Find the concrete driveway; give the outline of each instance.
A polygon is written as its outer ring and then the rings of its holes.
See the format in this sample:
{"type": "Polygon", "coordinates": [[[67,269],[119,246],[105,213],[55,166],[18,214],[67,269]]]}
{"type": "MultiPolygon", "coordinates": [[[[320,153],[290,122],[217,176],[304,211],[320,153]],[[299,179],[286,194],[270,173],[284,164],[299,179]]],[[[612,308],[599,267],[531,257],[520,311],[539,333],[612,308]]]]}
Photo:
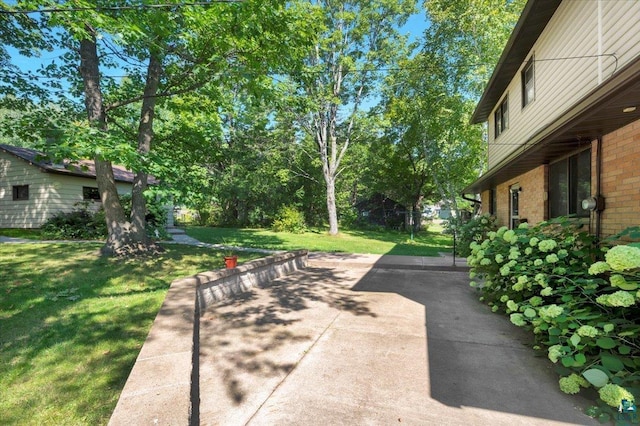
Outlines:
{"type": "Polygon", "coordinates": [[[339,266],[335,258],[310,257],[310,268],[210,307],[202,316],[200,334],[199,394],[200,398],[199,422],[206,425],[379,425],[400,424],[423,425],[511,425],[599,424],[580,412],[590,403],[580,397],[563,394],[558,388],[557,377],[548,358],[537,356],[527,344],[529,336],[479,302],[465,272],[429,270],[406,265],[425,263],[408,259],[396,264],[389,258],[351,259],[339,266]]]}

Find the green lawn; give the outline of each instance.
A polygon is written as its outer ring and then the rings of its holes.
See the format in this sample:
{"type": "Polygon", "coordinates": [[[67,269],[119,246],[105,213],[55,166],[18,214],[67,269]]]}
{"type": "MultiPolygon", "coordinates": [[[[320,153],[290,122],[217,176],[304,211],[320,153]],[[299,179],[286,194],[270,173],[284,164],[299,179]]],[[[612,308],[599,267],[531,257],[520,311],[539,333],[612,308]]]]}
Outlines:
{"type": "Polygon", "coordinates": [[[41,239],[41,231],[38,229],[27,229],[5,228],[0,228],[0,235],[2,236],[16,238],[30,239],[37,240],[41,239]]]}
{"type": "Polygon", "coordinates": [[[278,233],[263,229],[244,229],[200,227],[190,227],[186,229],[187,234],[203,242],[210,243],[283,250],[306,249],[313,251],[355,253],[385,254],[421,256],[438,256],[438,252],[450,252],[452,247],[452,236],[442,234],[442,229],[436,225],[432,225],[429,231],[417,233],[411,241],[410,233],[389,231],[379,232],[371,231],[343,230],[336,236],[332,236],[324,231],[307,232],[302,234],[284,233],[278,233]]]}
{"type": "MultiPolygon", "coordinates": [[[[222,267],[222,253],[203,248],[168,245],[166,253],[156,258],[143,261],[119,261],[98,257],[99,244],[86,243],[82,244],[0,244],[0,416],[2,424],[21,425],[64,425],[106,424],[135,360],[172,280],[199,272],[222,267]]],[[[262,255],[240,253],[240,262],[262,255]]]]}

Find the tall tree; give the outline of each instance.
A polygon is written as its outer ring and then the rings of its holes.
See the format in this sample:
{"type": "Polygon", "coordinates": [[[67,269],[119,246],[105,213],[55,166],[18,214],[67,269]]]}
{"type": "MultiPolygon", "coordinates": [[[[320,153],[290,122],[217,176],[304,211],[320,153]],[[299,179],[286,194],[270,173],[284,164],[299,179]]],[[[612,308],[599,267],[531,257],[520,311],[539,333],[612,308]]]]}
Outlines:
{"type": "Polygon", "coordinates": [[[420,226],[420,219],[423,205],[426,200],[433,201],[435,190],[433,182],[433,164],[429,163],[420,143],[420,139],[411,134],[411,129],[407,129],[405,117],[398,111],[393,111],[401,115],[395,118],[394,112],[387,115],[390,119],[384,135],[376,139],[373,143],[368,157],[371,165],[368,174],[369,185],[378,192],[405,206],[407,212],[405,225],[407,229],[411,225],[417,230],[420,226]]]}
{"type": "Polygon", "coordinates": [[[61,32],[59,37],[48,37],[58,43],[55,47],[68,50],[71,54],[61,57],[67,62],[49,67],[44,71],[51,77],[66,75],[74,82],[72,63],[80,57],[82,82],[79,87],[84,94],[86,110],[91,126],[83,133],[76,125],[70,149],[75,155],[95,158],[99,187],[108,222],[109,236],[102,252],[109,254],[136,254],[152,248],[145,231],[145,193],[154,135],[154,120],[156,108],[169,97],[189,93],[195,93],[224,79],[244,74],[262,75],[272,71],[281,72],[295,56],[296,43],[311,33],[297,30],[306,20],[298,7],[288,7],[285,1],[264,3],[259,1],[215,2],[206,5],[188,4],[172,0],[157,6],[143,3],[138,6],[113,6],[110,1],[78,1],[71,2],[31,1],[17,2],[15,9],[31,8],[39,11],[41,33],[61,32]],[[111,176],[111,162],[118,159],[136,171],[133,187],[131,217],[125,218],[111,176]],[[108,58],[107,51],[116,56],[111,65],[128,76],[118,84],[105,78],[100,67],[102,58],[108,58]],[[131,119],[132,105],[138,106],[137,119],[131,119]],[[286,43],[274,43],[282,39],[286,43]]]}
{"type": "Polygon", "coordinates": [[[482,127],[469,125],[470,117],[511,30],[516,22],[523,5],[523,0],[432,0],[424,4],[430,24],[424,35],[422,51],[414,58],[407,60],[398,71],[388,77],[385,94],[387,115],[401,131],[397,138],[419,150],[429,166],[429,177],[439,195],[440,200],[447,202],[457,211],[460,191],[481,172],[484,164],[486,139],[482,127]]]}
{"type": "Polygon", "coordinates": [[[295,105],[305,105],[302,123],[306,130],[314,139],[326,189],[326,205],[328,213],[329,233],[335,236],[338,232],[338,217],[336,205],[336,181],[342,172],[343,161],[351,142],[359,111],[365,99],[373,93],[385,68],[395,63],[399,54],[403,52],[406,38],[400,35],[398,29],[415,10],[415,0],[352,0],[348,1],[320,0],[313,3],[320,8],[323,27],[320,33],[320,39],[306,61],[307,69],[292,77],[299,87],[302,100],[295,105]]]}

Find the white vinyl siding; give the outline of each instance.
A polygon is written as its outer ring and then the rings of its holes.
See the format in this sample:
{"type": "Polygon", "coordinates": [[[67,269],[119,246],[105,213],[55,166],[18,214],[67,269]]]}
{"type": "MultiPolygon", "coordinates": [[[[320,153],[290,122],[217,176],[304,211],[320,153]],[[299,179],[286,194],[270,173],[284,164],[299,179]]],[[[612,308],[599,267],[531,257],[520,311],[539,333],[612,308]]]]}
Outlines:
{"type": "MultiPolygon", "coordinates": [[[[0,228],[38,228],[51,216],[60,211],[68,212],[78,208],[78,203],[83,201],[82,186],[97,186],[95,179],[62,175],[44,172],[38,167],[3,151],[0,151],[0,228]],[[29,185],[29,199],[13,201],[13,185],[29,185]]],[[[117,182],[117,187],[120,194],[131,193],[131,184],[117,182]]],[[[92,208],[98,208],[100,203],[93,202],[92,208]]]]}
{"type": "Polygon", "coordinates": [[[45,189],[48,178],[41,170],[10,154],[0,151],[0,228],[32,228],[46,219],[46,209],[41,207],[47,197],[45,189]],[[29,185],[29,200],[13,200],[13,185],[29,185]]]}
{"type": "Polygon", "coordinates": [[[510,108],[509,127],[496,141],[493,116],[498,104],[489,117],[489,145],[488,154],[489,168],[494,167],[520,146],[549,124],[560,117],[586,94],[611,77],[614,70],[618,70],[640,54],[640,1],[630,0],[603,0],[599,1],[565,1],[561,4],[509,85],[505,92],[520,93],[522,89],[521,73],[531,55],[535,52],[535,101],[525,108],[510,108]],[[614,53],[619,61],[610,56],[596,56],[614,53]]]}

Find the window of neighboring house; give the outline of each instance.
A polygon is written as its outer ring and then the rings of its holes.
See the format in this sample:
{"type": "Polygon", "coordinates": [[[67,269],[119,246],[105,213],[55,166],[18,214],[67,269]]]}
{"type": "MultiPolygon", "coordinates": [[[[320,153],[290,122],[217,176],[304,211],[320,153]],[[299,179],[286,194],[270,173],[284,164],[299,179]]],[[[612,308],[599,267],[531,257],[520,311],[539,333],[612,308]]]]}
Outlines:
{"type": "Polygon", "coordinates": [[[522,104],[523,108],[533,101],[535,97],[534,70],[534,60],[532,56],[527,63],[521,72],[522,88],[522,104]]]}
{"type": "Polygon", "coordinates": [[[29,198],[29,185],[15,185],[12,187],[13,193],[13,199],[14,201],[23,200],[28,200],[29,198]]]}
{"type": "Polygon", "coordinates": [[[98,188],[94,187],[83,187],[83,200],[101,201],[99,200],[101,200],[98,188]]]}
{"type": "Polygon", "coordinates": [[[591,150],[589,149],[554,163],[549,166],[549,214],[551,218],[562,216],[573,215],[580,217],[588,217],[590,212],[582,208],[582,200],[591,197],[591,150]]]}
{"type": "Polygon", "coordinates": [[[497,109],[494,114],[495,128],[495,136],[496,138],[503,132],[508,128],[509,121],[508,106],[508,96],[506,96],[500,105],[497,109]]]}

